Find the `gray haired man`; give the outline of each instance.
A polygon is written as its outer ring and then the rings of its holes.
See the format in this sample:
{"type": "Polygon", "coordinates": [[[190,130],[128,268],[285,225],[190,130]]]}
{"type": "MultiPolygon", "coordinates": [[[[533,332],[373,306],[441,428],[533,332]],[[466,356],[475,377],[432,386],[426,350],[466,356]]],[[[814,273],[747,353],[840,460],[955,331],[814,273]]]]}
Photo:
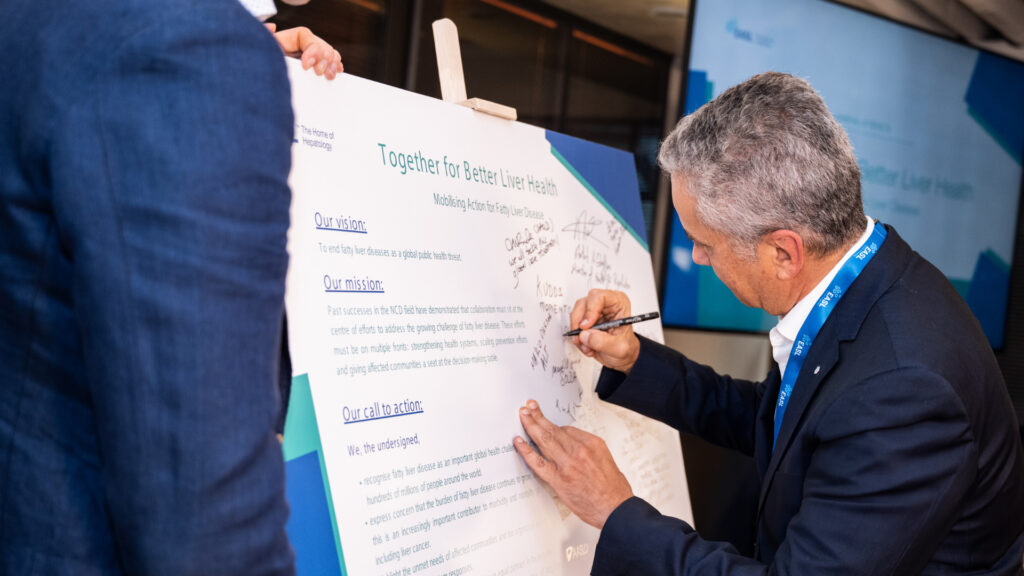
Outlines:
{"type": "Polygon", "coordinates": [[[594,559],[593,574],[1021,574],[1024,528],[1024,456],[1005,385],[980,326],[942,273],[910,249],[893,228],[866,218],[862,208],[859,170],[845,133],[807,82],[785,74],[767,72],[732,88],[678,124],[661,148],[660,163],[671,176],[674,206],[693,245],[693,262],[709,266],[743,303],[781,317],[770,336],[776,363],[763,382],[747,382],[720,375],[672,350],[635,335],[629,325],[605,332],[586,329],[599,322],[631,315],[629,298],[621,292],[594,290],[577,302],[570,319],[572,328],[583,328],[575,345],[604,365],[596,390],[601,397],[755,458],[761,479],[757,517],[748,519],[758,534],[754,558],[744,557],[726,544],[705,541],[684,521],[664,516],[634,494],[601,440],[576,428],[553,426],[532,400],[520,410],[521,422],[542,453],[517,437],[513,443],[526,462],[580,518],[602,530],[594,559]]]}

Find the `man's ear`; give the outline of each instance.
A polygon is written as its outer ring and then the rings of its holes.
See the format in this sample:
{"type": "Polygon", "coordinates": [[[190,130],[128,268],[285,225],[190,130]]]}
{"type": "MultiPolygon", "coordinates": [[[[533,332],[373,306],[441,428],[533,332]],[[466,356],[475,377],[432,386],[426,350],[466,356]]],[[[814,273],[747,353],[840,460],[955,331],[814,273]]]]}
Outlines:
{"type": "Polygon", "coordinates": [[[796,231],[782,229],[768,234],[761,241],[770,265],[774,266],[776,277],[780,280],[789,280],[794,278],[800,273],[804,266],[805,250],[802,238],[796,231]]]}

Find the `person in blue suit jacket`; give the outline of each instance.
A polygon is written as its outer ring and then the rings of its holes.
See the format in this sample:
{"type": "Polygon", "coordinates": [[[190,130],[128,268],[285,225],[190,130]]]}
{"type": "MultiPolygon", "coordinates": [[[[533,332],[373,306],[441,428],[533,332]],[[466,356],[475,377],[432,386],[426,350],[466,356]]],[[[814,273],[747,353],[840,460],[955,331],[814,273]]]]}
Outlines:
{"type": "MultiPolygon", "coordinates": [[[[843,130],[808,83],[785,74],[767,72],[732,88],[681,122],[661,147],[660,162],[672,178],[673,200],[682,225],[693,242],[693,262],[709,266],[743,303],[782,317],[770,336],[777,365],[762,383],[733,380],[647,339],[637,337],[628,326],[605,332],[584,329],[576,342],[582,352],[604,364],[596,391],[603,398],[755,458],[761,479],[754,558],[744,557],[727,544],[705,541],[684,521],[664,516],[633,493],[600,439],[574,428],[553,426],[532,401],[521,409],[521,422],[542,453],[517,437],[513,442],[528,464],[582,520],[602,529],[593,564],[593,575],[789,574],[798,575],[1021,574],[1024,551],[1024,456],[1007,390],[985,336],[966,305],[942,274],[909,247],[893,228],[864,217],[857,163],[843,130]]],[[[570,317],[573,328],[631,315],[629,299],[619,292],[596,290],[578,302],[570,317]]]]}
{"type": "Polygon", "coordinates": [[[275,436],[290,195],[287,183],[293,128],[289,88],[282,53],[272,36],[234,0],[0,2],[0,71],[0,428],[0,575],[274,575],[294,573],[293,556],[284,528],[287,516],[281,448],[275,436]]]}

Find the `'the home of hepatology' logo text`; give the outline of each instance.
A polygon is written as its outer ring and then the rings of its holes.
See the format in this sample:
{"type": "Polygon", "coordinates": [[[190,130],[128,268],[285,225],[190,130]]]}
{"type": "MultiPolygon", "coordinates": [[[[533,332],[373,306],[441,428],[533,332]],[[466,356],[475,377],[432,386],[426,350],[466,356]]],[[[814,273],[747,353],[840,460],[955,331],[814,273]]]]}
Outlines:
{"type": "Polygon", "coordinates": [[[726,32],[739,40],[748,42],[768,48],[772,47],[774,40],[772,37],[762,34],[758,34],[748,29],[741,28],[736,18],[729,20],[726,24],[726,32]]]}

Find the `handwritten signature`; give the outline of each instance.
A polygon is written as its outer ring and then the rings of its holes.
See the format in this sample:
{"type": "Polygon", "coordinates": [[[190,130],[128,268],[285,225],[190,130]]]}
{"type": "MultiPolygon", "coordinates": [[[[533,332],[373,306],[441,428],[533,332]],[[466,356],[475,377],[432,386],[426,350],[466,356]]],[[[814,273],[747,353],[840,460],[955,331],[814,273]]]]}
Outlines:
{"type": "Polygon", "coordinates": [[[580,243],[576,245],[569,274],[586,278],[588,287],[602,287],[620,290],[627,290],[632,287],[626,274],[614,272],[607,253],[580,243]]]}
{"type": "Polygon", "coordinates": [[[520,276],[528,268],[559,245],[559,239],[553,232],[553,222],[549,219],[524,228],[504,240],[506,251],[510,253],[507,262],[511,269],[513,278],[513,287],[517,288],[520,282],[520,276]]]}
{"type": "Polygon", "coordinates": [[[537,368],[539,365],[542,372],[546,370],[549,358],[549,353],[546,344],[544,340],[548,329],[554,316],[549,312],[540,327],[538,339],[531,352],[531,368],[537,368]]]}
{"type": "Polygon", "coordinates": [[[618,255],[626,229],[619,222],[613,219],[606,221],[590,215],[584,209],[577,217],[575,221],[564,227],[560,231],[571,233],[572,239],[578,242],[583,242],[589,240],[608,248],[618,255]]]}
{"type": "Polygon", "coordinates": [[[584,209],[579,215],[575,221],[562,228],[562,232],[568,232],[572,233],[572,239],[579,241],[589,239],[607,247],[606,243],[593,236],[594,232],[601,227],[604,221],[592,216],[589,216],[584,209]]]}

